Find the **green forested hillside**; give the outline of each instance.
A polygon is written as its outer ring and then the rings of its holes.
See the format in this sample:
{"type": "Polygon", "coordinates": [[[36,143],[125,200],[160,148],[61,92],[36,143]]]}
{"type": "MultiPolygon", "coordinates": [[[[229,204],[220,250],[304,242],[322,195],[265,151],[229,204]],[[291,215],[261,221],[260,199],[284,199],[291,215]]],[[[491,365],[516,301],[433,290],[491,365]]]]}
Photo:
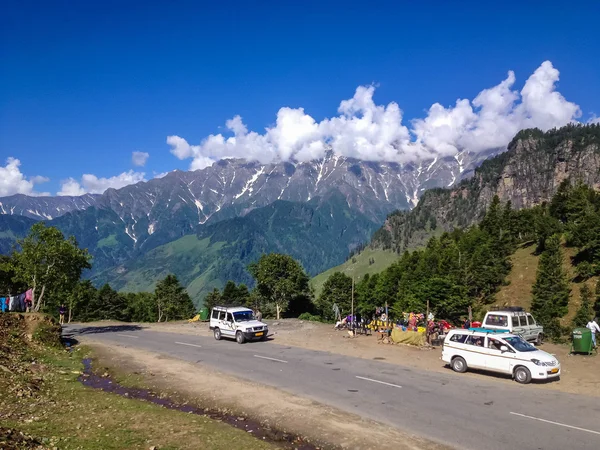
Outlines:
{"type": "Polygon", "coordinates": [[[176,273],[197,303],[215,287],[220,288],[229,280],[252,285],[253,281],[247,269],[249,263],[255,261],[264,253],[276,252],[288,254],[300,261],[309,275],[314,275],[344,260],[349,251],[369,237],[377,225],[366,217],[350,209],[341,194],[334,194],[325,199],[316,198],[307,203],[278,201],[268,206],[254,210],[243,217],[221,221],[213,225],[199,227],[197,233],[160,246],[124,265],[98,274],[94,279],[96,285],[107,281],[116,289],[127,291],[151,290],[154,282],[169,273],[176,273]]]}

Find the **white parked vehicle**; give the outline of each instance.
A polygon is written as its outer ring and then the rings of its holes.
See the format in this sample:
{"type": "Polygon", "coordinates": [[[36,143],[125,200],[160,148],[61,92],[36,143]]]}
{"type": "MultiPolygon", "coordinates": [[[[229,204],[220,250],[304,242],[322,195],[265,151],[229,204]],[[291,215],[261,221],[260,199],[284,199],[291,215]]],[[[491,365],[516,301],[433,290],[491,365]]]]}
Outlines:
{"type": "Polygon", "coordinates": [[[482,329],[494,330],[507,332],[521,336],[526,340],[541,345],[543,341],[543,327],[537,323],[531,314],[522,310],[521,308],[513,308],[515,309],[506,308],[508,309],[491,311],[487,313],[482,323],[482,329]]]}
{"type": "Polygon", "coordinates": [[[211,312],[209,327],[213,332],[216,340],[220,340],[222,337],[235,339],[240,345],[249,340],[266,340],[268,332],[268,327],[264,322],[257,321],[252,310],[244,307],[235,307],[215,306],[211,312]]]}
{"type": "Polygon", "coordinates": [[[444,341],[442,349],[442,360],[449,364],[454,371],[462,373],[471,368],[512,375],[517,382],[525,384],[534,379],[543,380],[555,378],[559,378],[561,371],[560,363],[553,355],[538,349],[520,336],[503,332],[496,333],[462,329],[450,330],[444,341]]]}

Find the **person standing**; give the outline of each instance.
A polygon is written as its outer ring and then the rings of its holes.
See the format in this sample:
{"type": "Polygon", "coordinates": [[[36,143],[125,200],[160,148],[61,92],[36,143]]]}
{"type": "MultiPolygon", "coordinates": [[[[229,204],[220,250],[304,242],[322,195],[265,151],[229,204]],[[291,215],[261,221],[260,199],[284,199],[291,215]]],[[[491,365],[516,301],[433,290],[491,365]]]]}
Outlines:
{"type": "Polygon", "coordinates": [[[60,308],[59,309],[59,323],[62,325],[64,325],[64,321],[66,312],[66,308],[64,304],[61,304],[60,308]]]}
{"type": "Polygon", "coordinates": [[[255,315],[256,316],[256,320],[260,322],[262,322],[262,314],[260,310],[258,308],[255,315]]]}
{"type": "Polygon", "coordinates": [[[597,322],[597,318],[592,319],[594,320],[590,320],[586,326],[586,328],[590,329],[592,338],[592,342],[595,349],[597,347],[596,336],[596,332],[600,332],[600,327],[597,322]]]}

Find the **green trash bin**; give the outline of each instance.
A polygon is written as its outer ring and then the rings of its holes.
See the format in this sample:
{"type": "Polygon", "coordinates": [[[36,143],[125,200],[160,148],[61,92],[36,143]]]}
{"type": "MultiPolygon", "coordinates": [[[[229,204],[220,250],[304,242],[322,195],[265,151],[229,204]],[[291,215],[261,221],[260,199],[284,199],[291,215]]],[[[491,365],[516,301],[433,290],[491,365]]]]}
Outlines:
{"type": "Polygon", "coordinates": [[[210,312],[208,308],[202,308],[199,312],[201,321],[208,321],[209,319],[209,314],[210,312]]]}
{"type": "Polygon", "coordinates": [[[572,334],[572,342],[571,353],[584,353],[591,354],[593,350],[592,337],[591,330],[582,327],[573,329],[572,334]]]}

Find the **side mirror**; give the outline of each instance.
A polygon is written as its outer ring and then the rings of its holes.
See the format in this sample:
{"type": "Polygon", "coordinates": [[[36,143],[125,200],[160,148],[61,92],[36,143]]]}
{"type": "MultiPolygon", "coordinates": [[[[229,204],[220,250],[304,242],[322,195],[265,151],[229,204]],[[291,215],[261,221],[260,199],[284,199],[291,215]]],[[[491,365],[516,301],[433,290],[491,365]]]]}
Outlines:
{"type": "Polygon", "coordinates": [[[500,348],[501,352],[505,352],[509,351],[508,347],[506,345],[502,345],[500,348]]]}

